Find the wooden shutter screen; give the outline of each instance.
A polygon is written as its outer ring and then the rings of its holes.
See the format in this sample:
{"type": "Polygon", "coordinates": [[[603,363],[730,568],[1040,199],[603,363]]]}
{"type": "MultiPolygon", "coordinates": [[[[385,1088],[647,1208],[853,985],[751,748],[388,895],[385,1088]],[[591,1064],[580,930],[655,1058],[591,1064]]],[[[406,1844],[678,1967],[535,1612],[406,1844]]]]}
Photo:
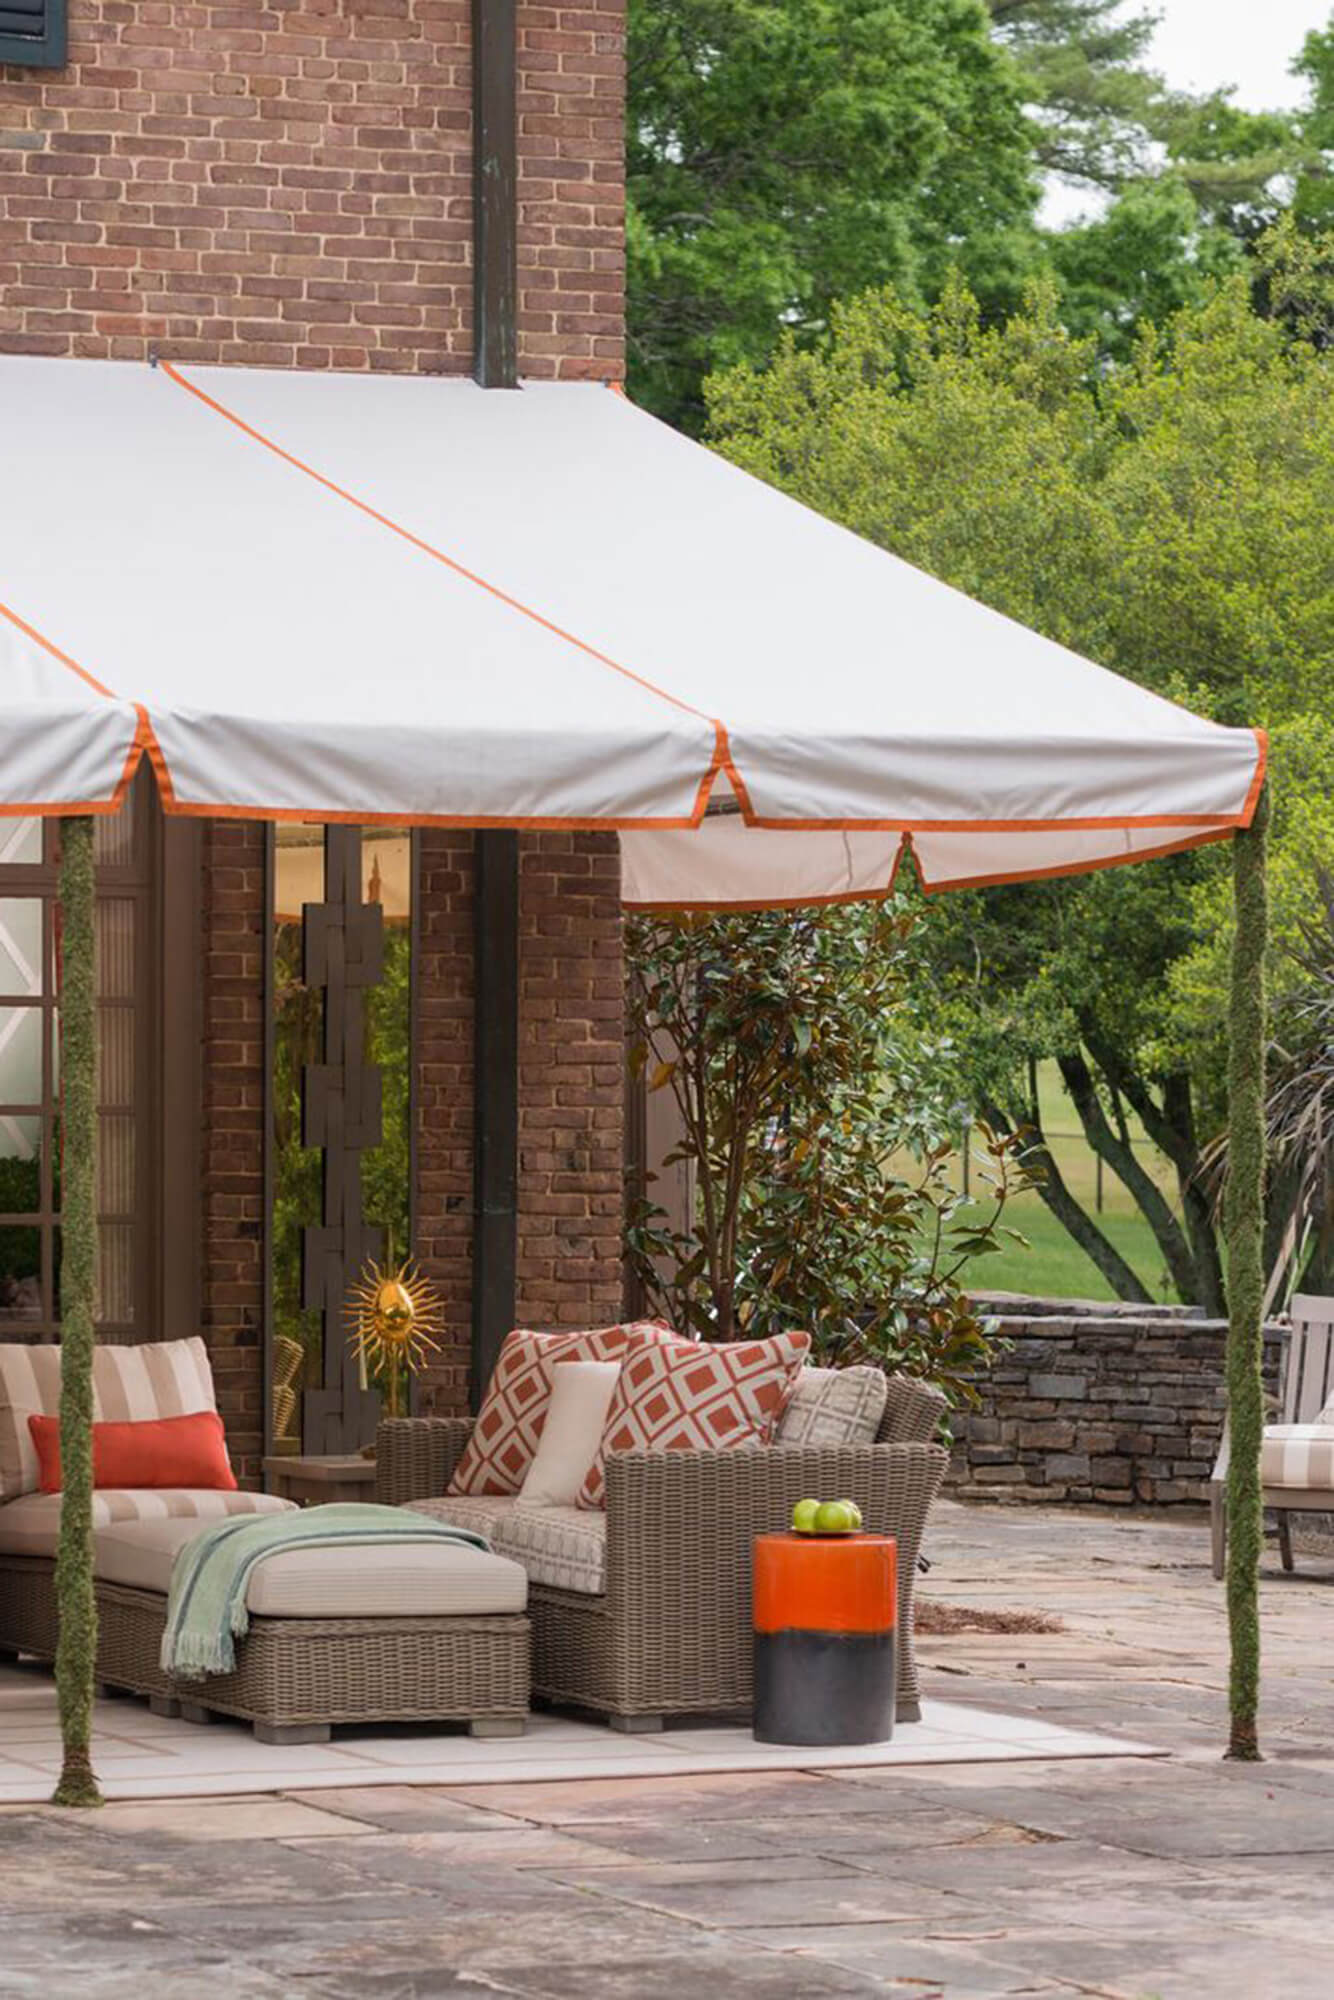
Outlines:
{"type": "Polygon", "coordinates": [[[68,0],[0,0],[0,64],[52,67],[61,65],[66,61],[68,0]]]}

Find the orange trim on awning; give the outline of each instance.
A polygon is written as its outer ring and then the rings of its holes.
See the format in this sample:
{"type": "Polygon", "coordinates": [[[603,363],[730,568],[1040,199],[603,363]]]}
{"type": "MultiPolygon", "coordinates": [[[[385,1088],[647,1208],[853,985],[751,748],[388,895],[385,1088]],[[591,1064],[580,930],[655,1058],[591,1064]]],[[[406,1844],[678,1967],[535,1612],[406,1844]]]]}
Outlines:
{"type": "Polygon", "coordinates": [[[695,816],[702,817],[716,770],[727,766],[730,758],[725,724],[598,649],[472,569],[306,463],[179,373],[169,361],[159,363],[166,377],[268,451],[421,552],[588,657],[684,713],[706,723],[715,733],[714,765],[701,785],[695,816]]]}

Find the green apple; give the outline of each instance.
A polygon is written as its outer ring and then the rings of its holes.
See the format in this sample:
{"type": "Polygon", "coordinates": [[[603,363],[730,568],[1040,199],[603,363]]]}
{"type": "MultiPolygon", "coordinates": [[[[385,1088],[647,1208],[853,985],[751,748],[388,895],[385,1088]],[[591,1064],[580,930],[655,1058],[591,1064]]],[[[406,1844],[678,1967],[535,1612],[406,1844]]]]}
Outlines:
{"type": "Polygon", "coordinates": [[[816,1533],[825,1534],[845,1534],[854,1532],[857,1524],[856,1511],[848,1503],[841,1501],[829,1501],[820,1505],[815,1520],[816,1533]]]}
{"type": "Polygon", "coordinates": [[[799,1533],[808,1534],[815,1532],[817,1516],[820,1510],[820,1504],[817,1500],[808,1498],[799,1501],[793,1508],[791,1524],[794,1531],[799,1533]]]}
{"type": "Polygon", "coordinates": [[[855,1530],[860,1530],[863,1525],[863,1518],[861,1510],[855,1501],[845,1498],[838,1503],[848,1510],[852,1518],[852,1525],[855,1530]]]}

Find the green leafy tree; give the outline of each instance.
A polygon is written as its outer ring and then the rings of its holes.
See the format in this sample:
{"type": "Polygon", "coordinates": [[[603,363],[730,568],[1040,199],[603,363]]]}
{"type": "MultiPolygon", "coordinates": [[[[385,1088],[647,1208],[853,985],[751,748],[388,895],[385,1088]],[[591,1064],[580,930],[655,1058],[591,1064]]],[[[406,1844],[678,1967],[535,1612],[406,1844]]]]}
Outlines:
{"type": "Polygon", "coordinates": [[[1293,195],[1293,216],[1304,229],[1317,233],[1334,228],[1334,13],[1327,28],[1310,32],[1294,65],[1294,72],[1306,80],[1311,97],[1299,127],[1306,150],[1306,158],[1293,195]]]}
{"type": "Polygon", "coordinates": [[[696,1215],[686,1231],[669,1234],[660,1213],[647,1206],[631,1217],[627,1243],[639,1277],[676,1324],[713,1340],[806,1327],[824,1358],[866,1358],[937,1379],[965,1394],[964,1377],[988,1352],[985,1331],[963,1292],[962,1275],[972,1258],[996,1247],[1009,1195],[1027,1185],[1017,1140],[985,1138],[985,1170],[993,1182],[990,1214],[966,1213],[944,1174],[948,1112],[920,1042],[901,1032],[909,921],[890,909],[632,919],[626,951],[632,968],[631,1061],[651,1087],[673,1093],[683,1136],[678,1154],[694,1165],[696,1215]],[[904,1147],[916,1149],[922,1165],[910,1180],[894,1170],[904,1147]]]}
{"type": "Polygon", "coordinates": [[[1103,189],[1116,189],[1147,171],[1149,138],[1169,98],[1162,80],[1146,66],[1157,17],[1151,10],[1125,11],[1121,0],[988,0],[996,37],[1013,59],[1035,119],[1034,150],[1042,170],[1103,189]]]}
{"type": "MultiPolygon", "coordinates": [[[[1246,277],[1237,275],[1138,340],[1126,365],[1106,369],[1094,341],[1071,337],[1055,289],[1041,285],[1005,324],[985,324],[974,300],[955,284],[929,313],[886,292],[840,307],[829,338],[812,352],[785,341],[768,369],[736,369],[711,385],[711,426],[719,446],[740,464],[998,609],[1159,691],[1227,721],[1269,723],[1279,744],[1314,761],[1334,709],[1334,367],[1300,325],[1257,314],[1246,277]]],[[[1225,866],[1214,849],[1158,866],[941,900],[923,927],[932,1005],[969,1071],[974,1102],[1002,1126],[1034,1122],[1033,1065],[1057,1060],[1091,1146],[1123,1179],[1154,1232],[1165,1267],[1184,1296],[1220,1306],[1223,1262],[1201,1154],[1222,1116],[1227,1010],[1225,866]],[[1177,1181],[1172,1203],[1136,1167],[1132,1119],[1146,1128],[1177,1181]]],[[[1282,922],[1314,896],[1309,815],[1285,810],[1281,789],[1275,824],[1276,901],[1282,922]]],[[[1144,1296],[1148,1274],[1131,1271],[1049,1163],[1040,1193],[1125,1297],[1144,1296]]],[[[1277,282],[1289,282],[1293,259],[1269,243],[1277,282]]]]}
{"type": "Polygon", "coordinates": [[[1061,281],[1063,318],[1073,331],[1095,335],[1101,352],[1124,359],[1131,351],[1136,330],[1146,319],[1161,324],[1181,308],[1202,304],[1209,296],[1215,279],[1245,267],[1245,249],[1233,233],[1204,219],[1198,197],[1181,171],[1173,170],[1130,181],[1102,216],[1083,225],[1052,234],[1046,241],[1052,267],[1061,281]]]}
{"type": "Polygon", "coordinates": [[[685,427],[698,427],[703,376],[721,366],[766,358],[783,326],[805,334],[824,326],[832,299],[892,278],[910,292],[931,293],[949,262],[960,261],[984,291],[1014,295],[1016,274],[1029,260],[1034,187],[1028,128],[1010,61],[990,39],[983,0],[636,0],[629,21],[627,158],[630,382],[636,400],[685,427]]]}

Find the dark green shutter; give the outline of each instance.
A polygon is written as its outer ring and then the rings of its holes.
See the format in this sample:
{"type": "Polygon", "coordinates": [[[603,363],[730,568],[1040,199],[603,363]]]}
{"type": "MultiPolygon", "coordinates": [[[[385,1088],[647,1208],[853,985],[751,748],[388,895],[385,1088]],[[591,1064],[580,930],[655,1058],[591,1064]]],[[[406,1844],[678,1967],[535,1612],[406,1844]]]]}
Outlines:
{"type": "Polygon", "coordinates": [[[66,61],[68,0],[0,0],[0,64],[53,67],[62,65],[66,61]]]}

